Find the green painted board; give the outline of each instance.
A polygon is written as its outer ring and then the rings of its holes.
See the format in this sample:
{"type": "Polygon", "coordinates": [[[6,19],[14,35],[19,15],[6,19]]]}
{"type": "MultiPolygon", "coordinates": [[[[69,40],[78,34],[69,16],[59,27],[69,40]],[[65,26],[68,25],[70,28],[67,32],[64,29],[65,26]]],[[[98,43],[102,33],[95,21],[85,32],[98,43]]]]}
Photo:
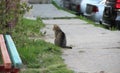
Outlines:
{"type": "Polygon", "coordinates": [[[22,66],[22,62],[17,50],[15,45],[10,35],[5,35],[6,44],[8,49],[9,55],[10,53],[10,57],[12,61],[14,67],[17,68],[21,68],[22,66]]]}

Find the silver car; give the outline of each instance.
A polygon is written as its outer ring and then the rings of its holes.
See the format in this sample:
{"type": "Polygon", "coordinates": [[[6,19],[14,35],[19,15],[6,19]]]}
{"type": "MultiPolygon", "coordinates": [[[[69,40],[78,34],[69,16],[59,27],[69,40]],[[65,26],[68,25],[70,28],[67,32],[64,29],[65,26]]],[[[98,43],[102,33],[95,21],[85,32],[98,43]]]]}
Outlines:
{"type": "Polygon", "coordinates": [[[84,15],[90,19],[96,22],[100,22],[101,23],[102,22],[103,14],[105,8],[105,4],[106,0],[93,0],[97,3],[91,3],[93,2],[89,3],[91,2],[87,3],[87,4],[84,15]]]}

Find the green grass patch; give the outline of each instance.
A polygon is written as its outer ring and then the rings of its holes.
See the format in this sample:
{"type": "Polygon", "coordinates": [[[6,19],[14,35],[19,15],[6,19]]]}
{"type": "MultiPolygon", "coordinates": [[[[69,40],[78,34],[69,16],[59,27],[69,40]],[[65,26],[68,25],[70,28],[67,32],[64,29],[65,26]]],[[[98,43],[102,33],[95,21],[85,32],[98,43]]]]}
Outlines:
{"type": "Polygon", "coordinates": [[[72,11],[68,9],[58,6],[56,2],[52,0],[52,3],[57,9],[66,11],[73,14],[77,14],[76,13],[75,11],[72,11]]]}
{"type": "Polygon", "coordinates": [[[61,57],[61,49],[58,47],[50,43],[45,42],[44,40],[38,39],[36,38],[41,38],[42,34],[40,31],[40,27],[41,28],[45,26],[40,18],[39,18],[36,20],[31,20],[23,18],[21,21],[12,32],[12,34],[13,40],[14,40],[17,47],[19,53],[24,65],[23,68],[20,73],[73,73],[73,71],[69,70],[64,63],[62,58],[61,57]],[[33,37],[37,39],[31,39],[28,37],[33,37]]]}
{"type": "Polygon", "coordinates": [[[60,9],[62,8],[58,6],[55,1],[52,0],[52,4],[58,9],[60,9]]]}
{"type": "Polygon", "coordinates": [[[118,30],[114,27],[110,27],[106,25],[102,24],[96,23],[93,21],[81,15],[79,16],[77,16],[77,18],[85,21],[89,24],[91,24],[95,26],[95,27],[99,27],[113,31],[118,30]]]}

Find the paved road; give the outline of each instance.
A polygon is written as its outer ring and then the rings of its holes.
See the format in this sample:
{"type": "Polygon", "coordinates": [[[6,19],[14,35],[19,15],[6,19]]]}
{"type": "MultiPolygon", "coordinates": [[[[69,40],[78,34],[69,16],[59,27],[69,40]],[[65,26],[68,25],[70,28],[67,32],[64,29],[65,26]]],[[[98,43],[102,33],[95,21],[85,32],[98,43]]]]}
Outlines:
{"type": "MultiPolygon", "coordinates": [[[[75,73],[120,73],[120,36],[120,31],[112,31],[108,30],[98,27],[96,27],[87,23],[87,22],[77,19],[58,19],[54,20],[50,19],[51,20],[43,20],[43,21],[46,25],[46,27],[40,31],[42,31],[42,32],[46,31],[47,32],[45,37],[43,38],[48,42],[49,42],[53,43],[54,39],[54,33],[52,29],[53,28],[53,24],[58,24],[61,28],[66,34],[68,43],[66,44],[68,45],[72,45],[73,47],[73,49],[63,49],[63,53],[62,58],[63,58],[65,63],[67,64],[68,68],[69,68],[75,71],[75,73]]],[[[64,16],[64,17],[68,16],[69,17],[73,16],[73,17],[75,16],[69,13],[64,12],[62,13],[60,9],[60,11],[58,10],[50,4],[51,5],[44,5],[43,3],[43,6],[47,8],[43,8],[39,7],[42,5],[35,5],[34,8],[26,16],[30,18],[34,18],[39,16],[47,18],[59,17],[64,16]]]]}
{"type": "Polygon", "coordinates": [[[77,16],[74,15],[69,13],[62,10],[58,9],[51,4],[31,4],[33,5],[33,9],[29,10],[31,11],[29,12],[24,16],[27,17],[34,18],[38,17],[45,18],[64,18],[68,17],[71,18],[72,16],[72,18],[77,16]]]}
{"type": "Polygon", "coordinates": [[[120,31],[112,31],[108,30],[98,27],[92,26],[94,25],[89,24],[84,21],[77,19],[60,19],[58,20],[43,20],[43,21],[46,25],[46,27],[41,31],[46,31],[47,33],[45,38],[44,39],[48,42],[49,42],[53,43],[54,39],[54,33],[52,29],[53,28],[53,24],[58,24],[61,28],[66,34],[68,43],[68,45],[72,45],[73,47],[73,49],[63,49],[63,53],[62,57],[69,68],[75,71],[75,73],[120,73],[120,41],[119,37],[120,35],[120,31]]]}

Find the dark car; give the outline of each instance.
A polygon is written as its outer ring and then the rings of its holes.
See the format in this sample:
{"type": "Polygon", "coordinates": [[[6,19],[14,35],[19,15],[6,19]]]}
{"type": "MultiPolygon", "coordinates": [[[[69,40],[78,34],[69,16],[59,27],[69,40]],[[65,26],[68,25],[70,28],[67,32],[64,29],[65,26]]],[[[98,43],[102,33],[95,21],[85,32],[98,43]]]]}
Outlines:
{"type": "Polygon", "coordinates": [[[77,13],[75,14],[79,14],[80,8],[80,2],[83,0],[63,0],[63,7],[65,8],[73,11],[77,13]]]}
{"type": "Polygon", "coordinates": [[[120,0],[107,0],[106,3],[105,9],[103,15],[103,19],[104,23],[106,23],[111,27],[118,27],[116,28],[120,29],[120,0]]]}

